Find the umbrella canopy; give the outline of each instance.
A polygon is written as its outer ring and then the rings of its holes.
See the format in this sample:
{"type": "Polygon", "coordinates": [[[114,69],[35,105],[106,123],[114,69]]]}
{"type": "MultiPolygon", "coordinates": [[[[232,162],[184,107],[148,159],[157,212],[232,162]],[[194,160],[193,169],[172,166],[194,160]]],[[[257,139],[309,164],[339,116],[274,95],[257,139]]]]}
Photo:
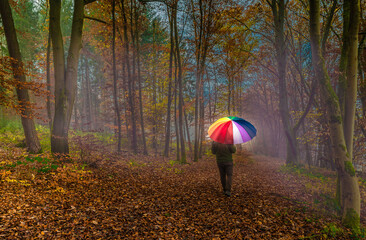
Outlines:
{"type": "Polygon", "coordinates": [[[243,143],[249,141],[256,136],[257,130],[252,124],[245,120],[237,117],[230,116],[228,117],[221,118],[215,122],[209,127],[208,132],[210,138],[215,141],[220,143],[227,144],[236,144],[243,143]]]}

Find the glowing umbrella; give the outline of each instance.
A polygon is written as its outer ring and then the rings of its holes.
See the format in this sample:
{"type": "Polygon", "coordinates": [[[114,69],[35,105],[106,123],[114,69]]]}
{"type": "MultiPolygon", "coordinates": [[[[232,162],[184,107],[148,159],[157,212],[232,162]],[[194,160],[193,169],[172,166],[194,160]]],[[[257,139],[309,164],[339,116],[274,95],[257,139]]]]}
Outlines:
{"type": "Polygon", "coordinates": [[[215,122],[209,127],[208,132],[210,138],[215,141],[220,143],[227,144],[236,144],[243,143],[249,141],[256,136],[257,129],[249,122],[241,118],[236,117],[232,116],[227,117],[221,118],[215,122]]]}

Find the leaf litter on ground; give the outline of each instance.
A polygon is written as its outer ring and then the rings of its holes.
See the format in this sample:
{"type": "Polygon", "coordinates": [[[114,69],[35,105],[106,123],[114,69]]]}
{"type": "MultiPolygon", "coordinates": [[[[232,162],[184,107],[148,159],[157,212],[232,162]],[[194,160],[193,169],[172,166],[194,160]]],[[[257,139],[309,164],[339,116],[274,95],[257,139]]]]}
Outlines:
{"type": "MultiPolygon", "coordinates": [[[[327,203],[314,201],[324,189],[319,187],[311,188],[320,180],[280,170],[283,163],[278,159],[241,153],[235,156],[233,187],[233,194],[230,198],[222,194],[216,163],[212,155],[197,162],[181,165],[173,160],[161,157],[124,154],[110,156],[103,158],[103,154],[90,154],[88,158],[98,157],[99,161],[88,160],[86,165],[77,154],[67,160],[51,163],[59,166],[48,171],[39,171],[48,161],[27,161],[26,153],[18,149],[11,151],[2,149],[0,153],[1,157],[0,172],[1,179],[0,238],[19,239],[183,239],[350,239],[351,234],[349,230],[342,228],[339,219],[330,211],[324,211],[327,203]]],[[[333,178],[321,185],[330,186],[325,194],[331,194],[333,178]]],[[[50,156],[44,154],[37,159],[54,159],[50,156]]]]}

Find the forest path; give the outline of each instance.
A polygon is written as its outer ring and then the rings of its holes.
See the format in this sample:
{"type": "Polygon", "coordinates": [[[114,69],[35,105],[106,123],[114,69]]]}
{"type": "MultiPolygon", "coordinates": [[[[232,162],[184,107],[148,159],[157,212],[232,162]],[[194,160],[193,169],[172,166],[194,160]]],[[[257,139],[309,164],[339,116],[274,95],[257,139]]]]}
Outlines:
{"type": "MultiPolygon", "coordinates": [[[[70,239],[238,239],[295,239],[308,238],[323,239],[332,223],[339,224],[337,219],[312,210],[306,203],[297,201],[305,198],[300,193],[304,187],[295,176],[279,172],[282,163],[277,160],[261,156],[245,157],[236,155],[235,160],[232,197],[225,197],[220,187],[218,169],[212,156],[195,163],[183,165],[149,157],[142,157],[127,161],[117,161],[108,166],[101,165],[96,169],[91,170],[76,168],[71,171],[61,170],[52,174],[45,174],[40,178],[36,178],[28,186],[4,181],[0,181],[1,201],[3,205],[0,209],[0,237],[21,238],[70,239]]],[[[347,239],[344,232],[333,239],[347,239]]]]}

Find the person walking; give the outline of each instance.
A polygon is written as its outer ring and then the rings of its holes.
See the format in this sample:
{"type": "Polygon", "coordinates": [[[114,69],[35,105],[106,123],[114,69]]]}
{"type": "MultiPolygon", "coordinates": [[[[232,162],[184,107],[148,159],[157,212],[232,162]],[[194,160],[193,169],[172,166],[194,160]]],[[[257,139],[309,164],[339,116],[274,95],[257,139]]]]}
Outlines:
{"type": "Polygon", "coordinates": [[[224,144],[213,141],[212,144],[211,150],[214,155],[216,155],[216,159],[220,174],[220,178],[224,194],[229,197],[231,196],[232,177],[233,173],[233,163],[232,154],[236,152],[236,147],[232,144],[224,144]]]}

